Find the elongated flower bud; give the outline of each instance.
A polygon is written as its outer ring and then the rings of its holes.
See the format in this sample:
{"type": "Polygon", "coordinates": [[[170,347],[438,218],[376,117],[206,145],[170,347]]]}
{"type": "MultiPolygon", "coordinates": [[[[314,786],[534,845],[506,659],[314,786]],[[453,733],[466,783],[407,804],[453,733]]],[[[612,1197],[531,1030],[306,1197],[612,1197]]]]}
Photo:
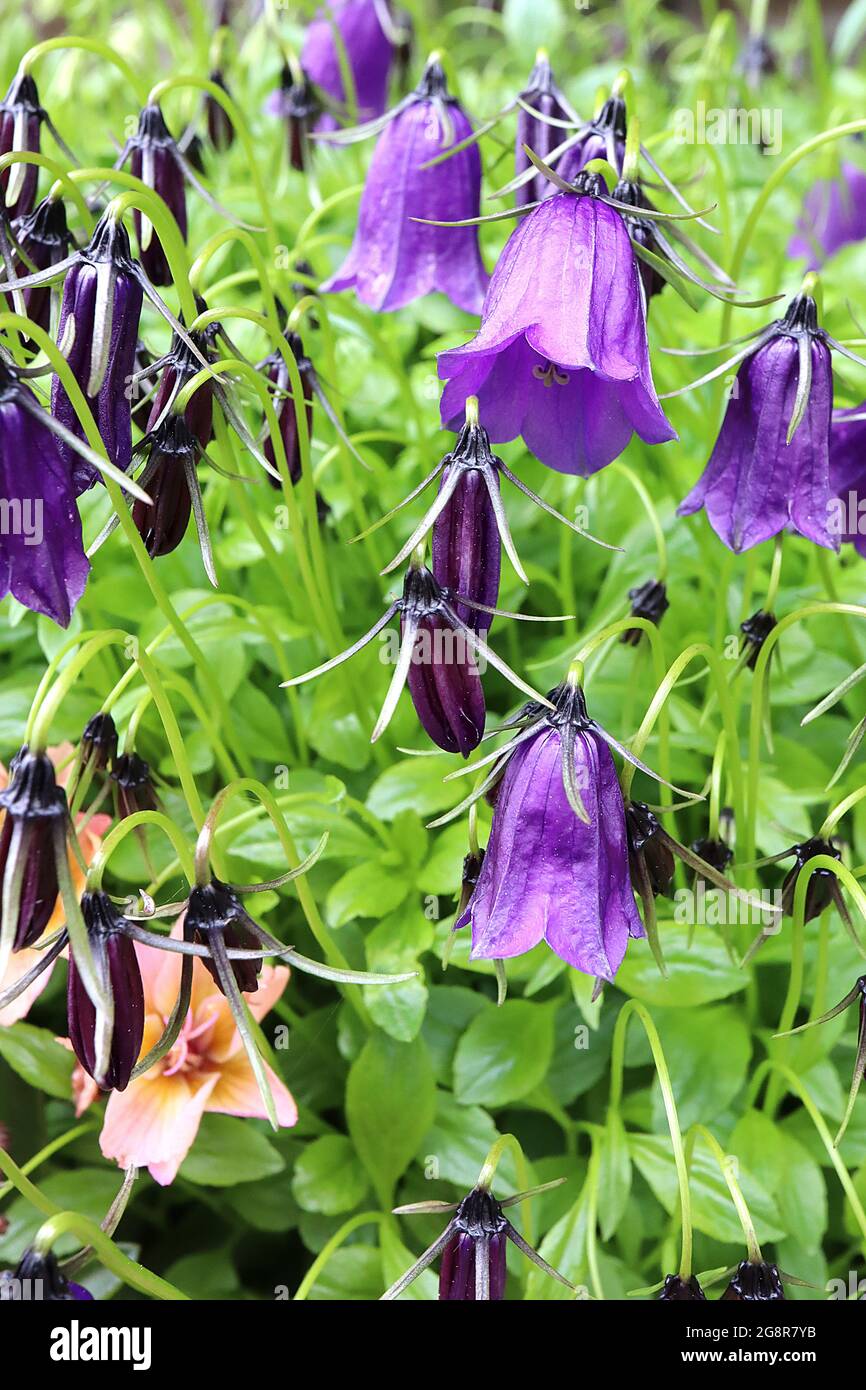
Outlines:
{"type": "MultiPolygon", "coordinates": [[[[663,583],[653,580],[648,580],[643,584],[628,590],[628,596],[631,601],[631,615],[649,621],[658,626],[669,606],[666,587],[663,583]]],[[[627,629],[622,635],[621,642],[634,646],[638,645],[643,634],[641,628],[627,629]]]]}
{"type": "MultiPolygon", "coordinates": [[[[831,842],[816,837],[798,844],[791,850],[795,857],[795,863],[789,871],[782,885],[782,900],[783,912],[787,915],[792,915],[796,885],[799,873],[810,860],[820,855],[825,855],[841,861],[841,851],[831,842]]],[[[808,922],[821,914],[833,900],[833,889],[837,880],[831,869],[821,867],[811,874],[806,893],[804,921],[808,922]]]]}
{"type": "MultiPolygon", "coordinates": [[[[432,534],[432,570],[438,582],[453,594],[463,596],[489,607],[495,607],[499,592],[501,561],[501,542],[490,489],[499,490],[497,462],[492,453],[487,432],[480,425],[466,424],[460,434],[454,449],[442,472],[440,493],[452,485],[451,498],[434,522],[432,534]],[[453,475],[456,471],[460,475],[455,487],[453,475]]],[[[455,600],[454,610],[465,624],[482,633],[489,629],[493,615],[455,600]]]]}
{"type": "Polygon", "coordinates": [[[136,498],[132,510],[132,517],[151,558],[168,554],[175,550],[184,538],[191,515],[192,501],[189,483],[189,469],[195,470],[196,452],[195,441],[184,416],[169,414],[149,439],[148,461],[142,476],[142,483],[153,500],[150,505],[136,498]]]}
{"type": "Polygon", "coordinates": [[[626,103],[621,97],[617,95],[607,99],[591,122],[582,131],[580,137],[572,147],[562,155],[557,168],[560,177],[570,182],[593,160],[602,159],[610,163],[617,173],[621,173],[626,149],[627,121],[626,103]]]}
{"type": "Polygon", "coordinates": [[[97,1076],[96,1011],[78,972],[73,954],[70,955],[67,985],[67,1003],[69,1035],[75,1055],[85,1071],[96,1079],[104,1090],[125,1090],[142,1048],[145,1014],[142,978],[133,941],[126,931],[126,919],[119,913],[104,892],[88,892],[83,895],[81,905],[90,947],[99,972],[114,1002],[114,1015],[108,1067],[102,1077],[97,1076]]]}
{"type": "MultiPolygon", "coordinates": [[[[33,212],[12,224],[15,238],[23,254],[36,270],[44,270],[59,263],[67,254],[71,238],[67,223],[65,206],[62,199],[44,198],[33,212]]],[[[46,286],[31,286],[23,291],[25,307],[28,317],[47,331],[50,323],[50,289],[46,286]]],[[[29,274],[31,269],[23,259],[16,258],[15,267],[20,276],[29,274]]],[[[6,296],[11,308],[11,296],[6,296]]]]}
{"type": "Polygon", "coordinates": [[[133,752],[124,754],[114,760],[110,776],[116,787],[117,813],[118,819],[124,819],[138,811],[156,809],[157,803],[149,766],[140,756],[133,752]]]}
{"type": "Polygon", "coordinates": [[[15,923],[12,949],[17,951],[33,944],[42,934],[53,912],[58,893],[56,824],[66,820],[68,813],[65,791],[57,786],[53,766],[46,754],[22,748],[11,764],[9,785],[0,793],[0,806],[6,813],[0,831],[0,881],[3,891],[4,910],[11,910],[15,923]]]}
{"type": "Polygon", "coordinates": [[[408,571],[404,593],[405,604],[401,617],[402,649],[413,627],[415,632],[407,683],[420,722],[433,741],[447,751],[467,754],[478,745],[484,730],[486,713],[483,690],[475,657],[463,633],[453,627],[439,611],[440,588],[430,570],[422,566],[408,571]]]}
{"type": "Polygon", "coordinates": [[[306,74],[302,72],[296,79],[289,65],[284,65],[281,75],[280,87],[269,96],[264,108],[268,114],[283,118],[286,124],[288,154],[290,166],[301,173],[308,167],[310,160],[310,147],[309,134],[321,112],[321,106],[306,74]]]}
{"type": "Polygon", "coordinates": [[[721,1301],[784,1301],[785,1296],[781,1277],[777,1266],[763,1261],[757,1262],[746,1260],[740,1263],[736,1272],[721,1297],[721,1301]]]}
{"type": "Polygon", "coordinates": [[[82,763],[89,764],[96,770],[106,770],[116,759],[118,736],[116,726],[111,714],[101,710],[89,719],[82,734],[80,747],[82,763]]]}
{"type": "MultiPolygon", "coordinates": [[[[175,332],[168,354],[156,364],[161,370],[158,386],[152,400],[146,426],[146,432],[154,431],[180,390],[201,370],[201,361],[195,357],[190,347],[175,332]]],[[[184,412],[186,423],[203,451],[207,447],[213,435],[213,383],[205,379],[189,399],[184,412]]],[[[213,341],[219,326],[212,324],[202,332],[195,331],[189,336],[206,361],[214,361],[213,341]]],[[[197,299],[197,308],[201,311],[205,306],[203,300],[197,299]]]]}
{"type": "MultiPolygon", "coordinates": [[[[207,92],[205,102],[208,137],[213,147],[220,151],[228,150],[234,141],[235,132],[229,116],[222,105],[212,94],[207,92]]],[[[210,73],[210,80],[223,91],[228,93],[228,87],[222,74],[218,69],[210,73]]]]}
{"type": "MultiPolygon", "coordinates": [[[[257,950],[261,945],[260,938],[254,932],[254,925],[231,887],[214,878],[209,883],[192,888],[189,898],[186,917],[186,925],[194,941],[207,946],[214,934],[218,932],[227,948],[257,950]]],[[[230,964],[238,987],[242,992],[249,993],[256,991],[261,961],[234,959],[230,964]]],[[[219,973],[212,960],[204,957],[202,962],[222,991],[223,987],[219,973]]]]}
{"type": "MultiPolygon", "coordinates": [[[[184,174],[178,159],[177,146],[166,125],[160,107],[152,104],[145,107],[140,114],[138,131],[127,146],[131,156],[130,172],[141,180],[163,200],[172,214],[185,241],[187,233],[187,219],[184,174]]],[[[171,284],[171,272],[156,230],[144,213],[135,209],[134,222],[143,268],[153,284],[163,286],[171,284]]]]}
{"type": "Polygon", "coordinates": [[[483,1261],[487,1268],[487,1297],[491,1301],[503,1301],[506,1281],[506,1228],[508,1224],[500,1205],[487,1190],[475,1189],[462,1202],[455,1217],[453,1234],[443,1251],[440,1269],[439,1301],[475,1301],[478,1296],[476,1289],[477,1265],[483,1261]]]}
{"type": "MultiPolygon", "coordinates": [[[[515,173],[520,176],[531,164],[525,148],[529,148],[542,159],[547,162],[552,151],[562,142],[566,133],[562,126],[553,125],[551,121],[565,122],[568,118],[561,93],[556,85],[550,64],[546,57],[540,54],[531,72],[526,86],[521,95],[523,103],[518,109],[515,155],[515,173]]],[[[516,190],[516,204],[520,206],[540,200],[554,191],[552,186],[542,173],[538,172],[516,190]]]]}
{"type": "MultiPolygon", "coordinates": [[[[19,73],[13,80],[0,107],[0,156],[15,151],[38,153],[40,147],[40,127],[44,114],[40,105],[36,83],[28,73],[19,73]]],[[[38,166],[31,164],[11,165],[0,173],[0,190],[7,215],[12,219],[29,214],[33,210],[38,180],[38,166]]]]}
{"type": "Polygon", "coordinates": [[[59,1268],[56,1257],[51,1250],[44,1252],[29,1247],[22,1256],[15,1270],[0,1272],[0,1301],[30,1300],[35,1301],[92,1301],[93,1295],[84,1287],[65,1278],[59,1268]]]}
{"type": "MultiPolygon", "coordinates": [[[[273,402],[291,480],[296,485],[301,477],[301,458],[298,433],[297,403],[290,394],[282,394],[273,402]]],[[[290,331],[285,336],[299,369],[303,390],[303,408],[307,425],[308,437],[312,438],[313,414],[312,406],[313,396],[312,365],[305,352],[299,335],[290,331]]],[[[275,351],[262,364],[270,380],[280,393],[292,393],[292,385],[287,366],[280,352],[275,351]]],[[[264,440],[263,451],[269,463],[277,469],[277,463],[273,440],[269,433],[264,440]]],[[[280,486],[279,481],[268,474],[270,483],[276,488],[280,486]]]]}
{"type": "Polygon", "coordinates": [[[467,907],[477,884],[483,863],[485,853],[484,849],[479,849],[466,855],[463,862],[460,890],[457,912],[457,917],[461,916],[467,907]]]}
{"type": "Polygon", "coordinates": [[[745,639],[746,649],[746,664],[750,669],[754,670],[761,650],[767,638],[776,626],[777,622],[775,615],[764,610],[759,610],[741,623],[741,630],[745,639]]]}

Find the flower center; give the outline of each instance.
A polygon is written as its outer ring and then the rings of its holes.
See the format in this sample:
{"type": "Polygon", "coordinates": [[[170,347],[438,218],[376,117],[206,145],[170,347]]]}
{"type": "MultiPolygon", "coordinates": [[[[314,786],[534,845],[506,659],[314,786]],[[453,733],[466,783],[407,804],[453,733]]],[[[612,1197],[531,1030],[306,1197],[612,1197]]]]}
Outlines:
{"type": "MultiPolygon", "coordinates": [[[[216,1020],[216,1010],[196,1024],[190,1009],[177,1040],[166,1058],[166,1065],[162,1073],[164,1077],[172,1076],[185,1071],[196,1071],[207,1059],[199,1047],[191,1046],[209,1032],[216,1020]]],[[[164,1023],[168,1024],[168,1019],[164,1017],[164,1023]]]]}
{"type": "Polygon", "coordinates": [[[563,371],[549,360],[546,364],[538,363],[532,368],[532,375],[547,387],[555,385],[566,385],[570,379],[569,374],[563,371]]]}

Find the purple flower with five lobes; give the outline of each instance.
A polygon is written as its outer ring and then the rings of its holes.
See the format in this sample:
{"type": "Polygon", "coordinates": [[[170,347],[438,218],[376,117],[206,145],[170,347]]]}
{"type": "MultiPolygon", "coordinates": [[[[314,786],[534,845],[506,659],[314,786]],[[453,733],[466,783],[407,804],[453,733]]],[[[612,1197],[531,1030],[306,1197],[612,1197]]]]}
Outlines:
{"type": "Polygon", "coordinates": [[[439,376],[447,381],[440,404],[443,426],[458,430],[468,397],[475,395],[492,440],[499,442],[522,436],[528,448],[544,463],[559,471],[588,476],[618,457],[636,431],[649,444],[677,438],[663,413],[653,385],[649,359],[643,287],[625,221],[594,174],[580,173],[572,191],[557,193],[528,212],[512,234],[497,263],[483,307],[481,327],[470,343],[439,355],[439,376]]]}
{"type": "MultiPolygon", "coordinates": [[[[65,206],[62,200],[45,197],[31,213],[17,219],[12,226],[15,241],[14,266],[18,275],[27,275],[31,269],[44,270],[54,266],[66,258],[72,238],[68,228],[65,206]]],[[[22,293],[27,317],[48,332],[50,322],[50,290],[48,286],[30,287],[22,293]]],[[[14,299],[11,294],[5,297],[14,310],[14,299]]]]}
{"type": "MultiPolygon", "coordinates": [[[[345,110],[347,101],[341,63],[341,47],[350,68],[354,86],[358,119],[366,121],[380,116],[385,111],[390,70],[394,52],[393,36],[395,31],[386,0],[338,0],[324,5],[316,14],[307,29],[300,59],[304,71],[328,104],[337,110],[345,110]]],[[[333,130],[338,124],[333,110],[325,110],[316,122],[316,130],[333,130]]]]}
{"type": "Polygon", "coordinates": [[[84,590],[90,567],[84,551],[81,524],[64,444],[57,434],[61,430],[39,403],[34,394],[7,363],[0,358],[0,491],[18,524],[8,527],[0,538],[0,598],[10,593],[30,610],[47,615],[60,626],[67,627],[73,610],[84,590]]]}
{"type": "Polygon", "coordinates": [[[396,310],[434,291],[442,292],[458,307],[470,313],[480,312],[489,278],[482,262],[476,226],[449,227],[434,224],[447,220],[476,219],[480,210],[481,162],[475,143],[432,166],[429,162],[472,135],[472,126],[456,99],[449,94],[441,64],[434,58],[429,61],[419,86],[383,117],[353,131],[336,132],[326,138],[341,144],[375,133],[380,134],[366,178],[353,245],[342,267],[321,288],[333,292],[354,287],[361,301],[379,311],[396,310]]]}
{"type": "Polygon", "coordinates": [[[790,528],[821,546],[838,549],[840,536],[830,528],[833,493],[830,476],[830,436],[833,387],[831,347],[861,361],[819,327],[816,301],[804,291],[792,299],[783,318],[758,331],[749,345],[693,386],[727,373],[735,363],[740,363],[719,436],[702,477],[678,508],[679,515],[690,515],[704,507],[713,530],[731,551],[740,553],[790,528]]]}
{"type": "Polygon", "coordinates": [[[788,243],[787,254],[790,258],[805,257],[809,269],[816,269],[842,247],[862,240],[866,235],[866,172],[849,161],[843,161],[838,178],[816,182],[806,196],[802,214],[797,224],[796,233],[788,243]]]}
{"type": "Polygon", "coordinates": [[[67,982],[67,1011],[70,1043],[82,1067],[105,1090],[124,1090],[128,1085],[141,1050],[144,1031],[145,1010],[142,980],[134,943],[128,931],[128,923],[104,892],[84,892],[81,901],[81,912],[86,928],[91,952],[113,1003],[112,1017],[105,1019],[98,1013],[78,972],[74,955],[70,953],[67,982]],[[102,1047],[107,1057],[107,1065],[100,1075],[99,1062],[102,1047]],[[111,1031],[107,1041],[96,1036],[103,1026],[111,1031]]]}
{"type": "Polygon", "coordinates": [[[830,528],[841,542],[851,543],[862,557],[866,559],[866,401],[857,407],[833,411],[830,433],[830,485],[833,496],[830,528]]]}

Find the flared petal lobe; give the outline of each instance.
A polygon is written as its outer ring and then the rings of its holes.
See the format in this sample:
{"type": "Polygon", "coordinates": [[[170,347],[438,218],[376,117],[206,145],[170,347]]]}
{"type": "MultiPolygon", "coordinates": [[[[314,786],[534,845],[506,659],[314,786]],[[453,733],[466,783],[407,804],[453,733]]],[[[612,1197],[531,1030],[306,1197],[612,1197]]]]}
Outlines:
{"type": "Polygon", "coordinates": [[[731,550],[740,553],[790,527],[821,546],[838,549],[839,537],[830,530],[831,502],[829,444],[832,397],[832,373],[829,347],[819,338],[811,338],[812,378],[807,408],[789,444],[786,437],[795,407],[800,370],[798,343],[796,337],[781,332],[741,363],[718,439],[704,473],[678,510],[686,516],[704,507],[713,530],[731,550]]]}
{"type": "Polygon", "coordinates": [[[578,789],[589,817],[589,825],[578,819],[568,802],[563,785],[560,734],[547,727],[516,749],[509,759],[497,797],[491,834],[475,893],[455,928],[472,925],[472,959],[505,958],[523,954],[544,939],[559,957],[588,974],[612,981],[625,953],[628,938],[645,935],[630,886],[624,808],[612,756],[600,737],[590,730],[575,735],[575,772],[578,789]]]}
{"type": "MultiPolygon", "coordinates": [[[[338,47],[335,39],[334,26],[338,31],[352,74],[357,104],[357,120],[366,121],[381,115],[385,110],[390,68],[395,48],[382,29],[374,0],[340,0],[327,4],[316,15],[307,30],[301,54],[301,65],[311,81],[339,106],[347,102],[338,47]]],[[[337,124],[335,116],[325,111],[315,124],[318,130],[334,129],[337,124]]]]}
{"type": "Polygon", "coordinates": [[[441,291],[459,308],[472,313],[480,313],[488,280],[481,257],[476,227],[440,227],[427,225],[412,218],[454,221],[479,216],[481,163],[475,144],[430,169],[420,166],[470,134],[471,124],[457,103],[417,99],[394,116],[379,137],[365,183],[353,245],[342,267],[323,288],[333,291],[354,287],[360,299],[375,310],[395,310],[434,291],[441,291]],[[445,109],[453,131],[453,139],[441,114],[445,109]]]}
{"type": "Polygon", "coordinates": [[[516,227],[494,271],[484,305],[480,330],[470,342],[438,357],[439,376],[447,381],[441,404],[443,426],[459,430],[468,396],[475,395],[491,439],[497,443],[522,435],[529,449],[549,467],[585,476],[599,470],[622,452],[635,431],[649,444],[677,438],[660,406],[652,380],[639,272],[622,216],[595,197],[561,193],[546,200],[516,227]]]}

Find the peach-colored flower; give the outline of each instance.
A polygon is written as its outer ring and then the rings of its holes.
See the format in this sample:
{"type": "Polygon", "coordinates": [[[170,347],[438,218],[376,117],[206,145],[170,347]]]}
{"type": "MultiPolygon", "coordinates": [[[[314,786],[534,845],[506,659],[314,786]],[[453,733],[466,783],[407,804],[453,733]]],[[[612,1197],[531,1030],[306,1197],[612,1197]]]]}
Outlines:
{"type": "MultiPolygon", "coordinates": [[[[244,1117],[267,1117],[258,1087],[228,1004],[199,959],[194,960],[191,1005],[178,1040],[168,1055],[122,1091],[110,1094],[99,1143],[104,1157],[116,1160],[120,1166],[146,1166],[159,1185],[171,1184],[194,1141],[203,1113],[212,1112],[244,1117]]],[[[181,959],[177,954],[136,946],[144,987],[146,1017],[141,1056],[147,1053],[159,1039],[172,1012],[179,990],[181,959]]],[[[288,967],[264,967],[257,992],[245,996],[254,1017],[261,1021],[282,994],[289,979],[288,967]]],[[[266,1068],[280,1125],[289,1128],[297,1122],[297,1109],[290,1092],[271,1069],[266,1068]]],[[[88,1077],[77,1078],[77,1067],[73,1087],[79,1114],[99,1093],[88,1077]]]]}
{"type": "MultiPolygon", "coordinates": [[[[12,1002],[0,1011],[0,1027],[10,1025],[26,1016],[35,1001],[47,986],[54,966],[45,969],[35,982],[12,1002]]],[[[110,815],[96,814],[88,819],[83,813],[77,817],[79,842],[86,864],[90,864],[111,821],[110,815]]],[[[12,954],[0,987],[7,988],[29,971],[42,957],[42,952],[34,946],[12,954]]],[[[67,742],[47,750],[53,763],[63,769],[58,776],[58,784],[65,786],[71,770],[72,745],[67,742]]],[[[64,924],[65,916],[59,895],[52,915],[42,936],[48,937],[64,924]]],[[[69,862],[72,880],[76,893],[80,895],[84,886],[84,875],[74,854],[69,850],[69,862]]],[[[0,762],[0,790],[8,784],[8,774],[6,768],[0,762]]],[[[6,813],[0,811],[0,825],[6,813]]]]}

